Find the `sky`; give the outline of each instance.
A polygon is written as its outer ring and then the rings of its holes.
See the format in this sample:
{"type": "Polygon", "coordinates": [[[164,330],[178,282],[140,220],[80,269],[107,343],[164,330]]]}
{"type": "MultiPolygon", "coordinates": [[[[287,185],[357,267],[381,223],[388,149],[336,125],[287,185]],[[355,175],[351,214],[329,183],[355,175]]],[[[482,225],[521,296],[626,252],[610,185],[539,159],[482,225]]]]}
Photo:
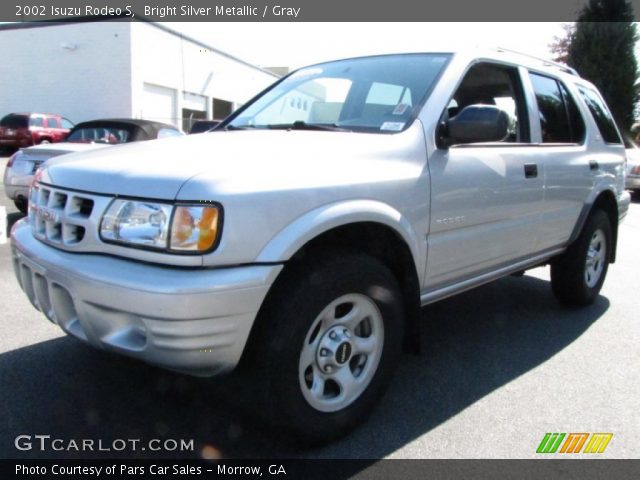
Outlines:
{"type": "Polygon", "coordinates": [[[293,22],[283,23],[259,22],[240,23],[168,22],[167,26],[253,64],[264,67],[283,66],[294,68],[323,61],[364,55],[439,50],[452,50],[475,46],[502,47],[544,58],[552,58],[548,47],[554,36],[563,34],[562,22],[543,22],[449,23],[445,22],[431,23],[297,23],[293,22]]]}

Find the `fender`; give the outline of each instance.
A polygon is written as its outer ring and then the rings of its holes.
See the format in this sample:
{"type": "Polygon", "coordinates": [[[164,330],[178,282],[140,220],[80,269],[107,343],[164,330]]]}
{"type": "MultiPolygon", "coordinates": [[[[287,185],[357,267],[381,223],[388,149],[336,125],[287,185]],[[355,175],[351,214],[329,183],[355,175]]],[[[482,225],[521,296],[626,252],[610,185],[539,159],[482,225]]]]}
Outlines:
{"type": "MultiPolygon", "coordinates": [[[[568,246],[578,238],[591,211],[598,197],[606,191],[611,192],[618,203],[620,196],[616,194],[616,188],[603,178],[591,191],[581,210],[571,235],[567,243],[568,246]]],[[[612,263],[615,262],[617,247],[617,234],[618,218],[616,217],[614,226],[612,224],[614,242],[612,246],[612,263]]],[[[618,210],[618,206],[616,202],[616,207],[618,210]]]]}
{"type": "Polygon", "coordinates": [[[382,224],[391,228],[401,236],[408,246],[411,252],[417,272],[421,272],[426,256],[426,245],[422,246],[425,242],[420,243],[410,221],[397,210],[387,204],[372,200],[348,200],[322,206],[308,212],[295,220],[273,237],[262,250],[256,259],[257,263],[270,263],[287,261],[308,242],[321,234],[334,228],[354,223],[365,222],[373,222],[382,224]]]}

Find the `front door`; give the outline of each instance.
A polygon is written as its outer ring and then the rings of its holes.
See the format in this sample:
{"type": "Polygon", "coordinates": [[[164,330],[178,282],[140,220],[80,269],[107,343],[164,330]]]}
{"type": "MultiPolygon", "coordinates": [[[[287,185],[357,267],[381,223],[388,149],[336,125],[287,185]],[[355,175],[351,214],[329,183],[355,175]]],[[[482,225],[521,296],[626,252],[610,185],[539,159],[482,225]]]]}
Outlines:
{"type": "Polygon", "coordinates": [[[514,67],[488,63],[477,63],[469,69],[443,115],[453,119],[465,106],[483,104],[494,105],[509,114],[510,120],[507,136],[501,142],[464,144],[437,149],[428,160],[431,179],[431,212],[425,290],[434,290],[490,271],[531,255],[534,251],[541,218],[544,184],[543,166],[537,163],[538,147],[530,143],[529,121],[524,93],[519,70],[514,67]]]}

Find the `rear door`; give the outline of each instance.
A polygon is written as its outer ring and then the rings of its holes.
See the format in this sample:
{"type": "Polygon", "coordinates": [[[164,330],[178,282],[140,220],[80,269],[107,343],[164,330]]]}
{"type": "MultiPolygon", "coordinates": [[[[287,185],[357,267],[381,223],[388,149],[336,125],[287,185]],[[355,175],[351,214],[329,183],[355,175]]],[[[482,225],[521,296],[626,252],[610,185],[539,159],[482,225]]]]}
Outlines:
{"type": "Polygon", "coordinates": [[[540,161],[544,167],[545,184],[541,231],[537,241],[537,249],[541,250],[561,246],[568,241],[582,209],[593,186],[593,173],[589,165],[589,149],[587,145],[585,122],[575,97],[564,82],[546,74],[530,71],[528,75],[536,100],[534,107],[539,124],[534,133],[534,141],[538,143],[540,151],[540,161]]]}
{"type": "Polygon", "coordinates": [[[530,142],[529,119],[526,96],[521,79],[521,68],[482,61],[470,67],[442,116],[452,118],[468,105],[487,104],[494,105],[507,112],[511,119],[508,136],[500,142],[466,144],[437,149],[429,159],[429,170],[431,177],[431,214],[425,287],[429,290],[440,288],[499,268],[530,255],[534,251],[540,222],[543,194],[543,174],[537,162],[538,148],[530,142]]]}
{"type": "Polygon", "coordinates": [[[62,140],[65,136],[65,132],[62,128],[62,126],[59,118],[55,116],[46,116],[46,132],[51,138],[53,142],[58,142],[62,140]]]}

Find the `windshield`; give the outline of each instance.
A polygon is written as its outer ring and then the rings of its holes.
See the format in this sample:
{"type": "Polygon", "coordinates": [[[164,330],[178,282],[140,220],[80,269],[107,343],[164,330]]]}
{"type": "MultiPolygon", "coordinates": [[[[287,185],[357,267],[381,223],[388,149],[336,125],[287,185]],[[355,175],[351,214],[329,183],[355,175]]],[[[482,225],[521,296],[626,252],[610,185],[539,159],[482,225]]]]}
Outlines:
{"type": "Polygon", "coordinates": [[[66,142],[79,143],[95,143],[114,144],[125,143],[129,140],[130,132],[127,130],[122,128],[110,127],[81,127],[73,130],[66,139],[66,142]]]}
{"type": "Polygon", "coordinates": [[[244,108],[229,122],[224,126],[228,129],[250,128],[331,129],[386,133],[404,130],[412,121],[450,56],[446,54],[406,54],[363,58],[338,61],[304,68],[295,72],[244,108]]]}

